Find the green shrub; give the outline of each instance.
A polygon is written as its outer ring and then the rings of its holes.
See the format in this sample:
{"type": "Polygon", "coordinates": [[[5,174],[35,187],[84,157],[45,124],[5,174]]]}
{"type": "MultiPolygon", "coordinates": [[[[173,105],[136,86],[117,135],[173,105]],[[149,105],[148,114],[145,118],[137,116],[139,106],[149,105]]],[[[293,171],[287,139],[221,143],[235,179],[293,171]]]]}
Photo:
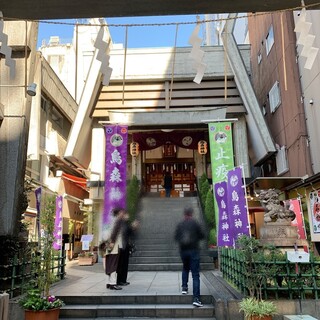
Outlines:
{"type": "Polygon", "coordinates": [[[215,228],[214,228],[212,229],[211,229],[209,233],[209,237],[208,244],[209,246],[212,245],[216,246],[217,244],[217,233],[215,228]]]}
{"type": "Polygon", "coordinates": [[[210,190],[210,185],[207,179],[205,179],[200,186],[200,197],[201,203],[203,207],[203,209],[204,209],[206,201],[208,191],[210,190]]]}
{"type": "Polygon", "coordinates": [[[127,210],[129,214],[130,220],[131,221],[135,220],[137,210],[140,192],[140,189],[139,182],[136,176],[133,176],[131,180],[128,182],[127,189],[127,200],[126,198],[127,204],[127,210]]]}
{"type": "Polygon", "coordinates": [[[204,213],[206,221],[210,227],[215,227],[215,217],[214,202],[214,198],[212,190],[209,188],[207,191],[206,197],[205,200],[204,213]]]}
{"type": "Polygon", "coordinates": [[[258,300],[255,298],[249,297],[251,298],[245,298],[239,303],[240,309],[240,311],[243,311],[245,315],[245,319],[250,319],[254,316],[258,318],[261,318],[265,316],[271,316],[276,314],[277,313],[277,309],[274,303],[271,301],[258,300]]]}

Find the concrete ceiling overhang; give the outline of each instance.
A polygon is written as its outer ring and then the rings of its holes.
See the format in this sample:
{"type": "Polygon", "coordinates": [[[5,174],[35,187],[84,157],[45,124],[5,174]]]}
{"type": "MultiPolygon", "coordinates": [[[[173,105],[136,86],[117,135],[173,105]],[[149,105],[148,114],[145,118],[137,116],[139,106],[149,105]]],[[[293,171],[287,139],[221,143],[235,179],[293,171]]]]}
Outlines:
{"type": "Polygon", "coordinates": [[[264,189],[268,189],[272,188],[277,189],[281,191],[288,190],[290,189],[290,186],[292,186],[302,181],[302,178],[298,177],[258,177],[247,185],[249,187],[253,187],[254,191],[258,191],[264,189]]]}
{"type": "MultiPolygon", "coordinates": [[[[245,0],[241,1],[227,0],[223,1],[193,0],[163,0],[159,1],[143,0],[70,0],[57,0],[53,1],[45,0],[33,0],[32,2],[23,0],[17,0],[13,1],[2,1],[0,8],[5,18],[29,19],[56,19],[79,18],[110,17],[148,16],[171,15],[218,13],[257,12],[275,11],[283,9],[296,8],[301,6],[301,0],[245,0]]],[[[317,4],[319,0],[306,0],[305,5],[317,4]]],[[[311,8],[319,9],[319,5],[311,8]]]]}
{"type": "Polygon", "coordinates": [[[129,112],[113,111],[109,111],[109,119],[111,123],[120,123],[127,124],[132,127],[154,127],[158,126],[163,127],[169,126],[174,126],[176,127],[180,125],[187,126],[197,125],[207,123],[216,119],[225,119],[226,115],[226,108],[214,108],[210,109],[192,108],[193,109],[175,110],[165,110],[149,112],[129,112]]]}

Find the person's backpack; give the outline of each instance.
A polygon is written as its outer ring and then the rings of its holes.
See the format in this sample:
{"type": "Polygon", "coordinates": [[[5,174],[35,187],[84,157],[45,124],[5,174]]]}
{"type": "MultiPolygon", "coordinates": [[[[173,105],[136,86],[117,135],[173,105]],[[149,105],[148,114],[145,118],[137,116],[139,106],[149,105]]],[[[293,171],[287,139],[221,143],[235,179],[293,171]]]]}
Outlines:
{"type": "Polygon", "coordinates": [[[194,243],[194,237],[191,230],[189,229],[184,229],[181,234],[180,240],[179,242],[181,246],[188,246],[194,243]]]}

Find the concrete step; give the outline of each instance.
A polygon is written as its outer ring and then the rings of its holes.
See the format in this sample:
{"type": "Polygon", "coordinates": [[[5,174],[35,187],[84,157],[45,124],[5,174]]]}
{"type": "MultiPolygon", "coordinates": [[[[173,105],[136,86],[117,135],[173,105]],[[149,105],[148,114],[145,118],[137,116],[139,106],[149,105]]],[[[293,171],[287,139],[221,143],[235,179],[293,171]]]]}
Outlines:
{"type": "MultiPolygon", "coordinates": [[[[170,295],[159,294],[155,295],[138,295],[126,294],[122,293],[121,295],[107,295],[85,296],[81,295],[77,296],[73,295],[61,297],[67,306],[70,305],[78,305],[82,304],[89,305],[100,305],[98,304],[109,305],[107,304],[116,305],[128,304],[137,305],[144,305],[148,304],[152,305],[159,304],[192,304],[192,294],[184,295],[180,294],[170,295]]],[[[201,301],[205,304],[212,304],[213,299],[211,295],[201,295],[201,301]]]]}
{"type": "MultiPolygon", "coordinates": [[[[139,264],[152,264],[171,263],[181,263],[181,259],[180,256],[166,256],[168,255],[161,256],[156,256],[151,257],[145,256],[141,257],[133,256],[130,259],[130,265],[139,264]]],[[[201,263],[208,263],[212,262],[212,258],[208,256],[201,256],[201,263]]]]}
{"type": "MultiPolygon", "coordinates": [[[[129,271],[180,271],[182,267],[178,245],[174,239],[174,234],[176,226],[182,219],[183,208],[191,205],[194,209],[196,219],[203,224],[203,220],[200,215],[199,202],[195,196],[194,198],[142,198],[140,205],[140,212],[139,216],[141,223],[135,240],[136,250],[134,254],[129,258],[129,271]]],[[[215,270],[215,265],[212,257],[209,254],[204,240],[201,244],[201,270],[215,270]]]]}
{"type": "MultiPolygon", "coordinates": [[[[131,320],[136,319],[131,317],[113,318],[100,317],[98,318],[94,318],[94,320],[112,320],[126,319],[131,320]]],[[[215,318],[209,317],[211,318],[191,318],[194,320],[216,320],[216,318],[215,318]]],[[[156,318],[152,317],[154,318],[143,318],[145,319],[149,319],[166,320],[172,320],[172,318],[156,318]]],[[[93,320],[92,318],[74,318],[74,317],[71,319],[76,320],[93,320]]],[[[177,318],[175,319],[184,320],[190,320],[190,318],[177,318]]],[[[59,317],[59,320],[66,320],[71,318],[63,318],[59,317]]]]}
{"type": "MultiPolygon", "coordinates": [[[[135,252],[134,253],[131,257],[131,258],[138,257],[150,257],[165,256],[172,257],[176,256],[180,256],[179,251],[174,249],[170,250],[140,250],[139,247],[137,247],[135,252]]],[[[200,256],[202,257],[213,256],[206,250],[201,250],[200,252],[200,256]]]]}
{"type": "MultiPolygon", "coordinates": [[[[161,263],[157,264],[129,264],[129,271],[181,271],[182,269],[182,263],[161,263]]],[[[212,270],[216,269],[214,263],[210,262],[211,263],[200,263],[200,269],[201,271],[208,270],[212,270]]]]}
{"type": "Polygon", "coordinates": [[[181,319],[185,318],[202,319],[214,319],[214,307],[212,303],[212,296],[208,295],[200,296],[204,306],[200,308],[192,306],[192,296],[172,295],[161,295],[139,296],[125,295],[123,296],[71,296],[63,297],[66,304],[60,311],[60,319],[102,319],[104,318],[109,320],[112,318],[116,319],[137,318],[139,319],[144,318],[150,319],[157,318],[181,319]]]}
{"type": "Polygon", "coordinates": [[[205,305],[200,308],[194,307],[192,304],[186,305],[187,304],[165,305],[97,305],[80,305],[65,306],[60,311],[60,316],[66,318],[72,319],[73,318],[95,318],[104,317],[108,318],[112,317],[125,318],[123,317],[144,318],[158,318],[162,317],[181,318],[209,318],[214,316],[214,309],[212,305],[205,305]]]}

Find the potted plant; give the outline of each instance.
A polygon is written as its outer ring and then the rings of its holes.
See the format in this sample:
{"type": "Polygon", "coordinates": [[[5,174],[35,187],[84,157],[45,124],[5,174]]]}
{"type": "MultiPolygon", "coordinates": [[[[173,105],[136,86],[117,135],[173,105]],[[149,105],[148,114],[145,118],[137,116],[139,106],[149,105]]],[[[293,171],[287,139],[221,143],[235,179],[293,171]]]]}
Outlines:
{"type": "Polygon", "coordinates": [[[247,320],[272,320],[272,316],[276,314],[277,309],[275,305],[272,301],[259,300],[254,297],[247,297],[249,298],[244,298],[239,304],[240,308],[239,310],[244,312],[245,318],[247,320]]]}
{"type": "Polygon", "coordinates": [[[55,320],[59,319],[59,315],[60,309],[64,304],[62,300],[57,298],[53,295],[49,295],[45,296],[41,294],[40,290],[36,289],[31,289],[33,290],[28,290],[27,294],[19,301],[20,306],[25,310],[25,320],[55,320]]]}
{"type": "Polygon", "coordinates": [[[273,315],[276,314],[277,309],[275,304],[271,301],[266,301],[262,299],[262,287],[266,282],[269,276],[277,273],[276,267],[271,264],[269,266],[268,262],[273,260],[274,256],[278,254],[278,250],[274,247],[268,247],[264,248],[260,246],[260,241],[252,237],[242,236],[237,239],[237,246],[239,250],[239,254],[242,255],[243,261],[242,267],[245,278],[246,288],[250,296],[245,298],[239,303],[239,311],[243,311],[246,320],[271,320],[273,315]],[[263,264],[259,263],[263,260],[263,264]]]}
{"type": "Polygon", "coordinates": [[[36,276],[34,283],[30,283],[33,289],[28,290],[26,295],[22,297],[19,301],[20,306],[25,310],[25,320],[58,320],[60,308],[64,305],[63,301],[49,294],[51,286],[55,280],[52,269],[52,262],[54,251],[53,247],[54,237],[54,228],[55,196],[45,196],[43,209],[40,214],[41,237],[38,241],[38,246],[33,249],[33,259],[32,263],[33,267],[33,271],[36,276]]]}
{"type": "Polygon", "coordinates": [[[87,252],[83,251],[78,254],[78,264],[81,265],[92,265],[94,261],[94,253],[92,252],[87,252]]]}

